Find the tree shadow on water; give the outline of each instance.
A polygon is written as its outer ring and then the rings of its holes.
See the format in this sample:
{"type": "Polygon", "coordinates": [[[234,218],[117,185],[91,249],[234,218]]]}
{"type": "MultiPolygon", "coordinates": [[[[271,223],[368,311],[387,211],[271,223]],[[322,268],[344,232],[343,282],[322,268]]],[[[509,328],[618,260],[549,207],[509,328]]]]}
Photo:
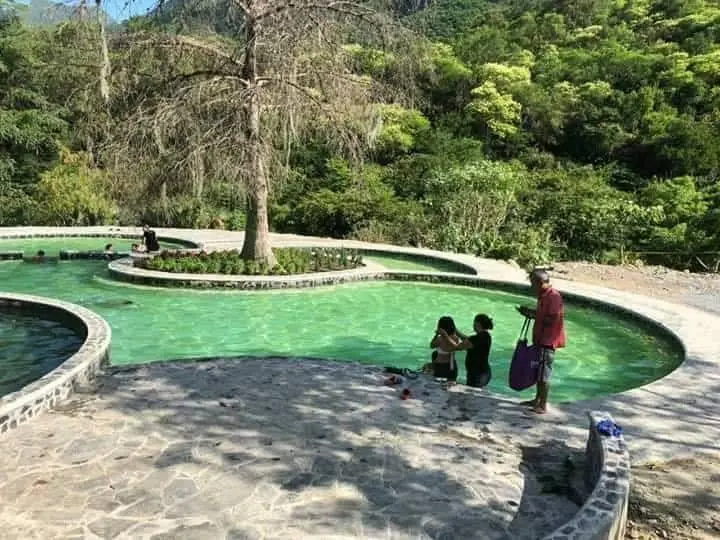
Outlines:
{"type": "MultiPolygon", "coordinates": [[[[523,490],[522,471],[518,471],[519,451],[515,445],[497,440],[469,441],[448,430],[449,419],[440,414],[448,408],[448,394],[424,378],[409,381],[414,399],[400,401],[398,389],[384,386],[378,368],[323,361],[272,359],[238,359],[190,364],[182,362],[114,370],[100,380],[99,398],[108,408],[132,419],[124,431],[142,435],[153,467],[174,480],[186,479],[185,493],[174,493],[173,483],[164,489],[165,519],[207,518],[213,522],[218,538],[244,537],[287,538],[320,537],[471,539],[537,538],[558,524],[526,517],[524,523],[514,523],[523,490]]],[[[199,531],[176,530],[174,538],[200,538],[199,531]]]]}

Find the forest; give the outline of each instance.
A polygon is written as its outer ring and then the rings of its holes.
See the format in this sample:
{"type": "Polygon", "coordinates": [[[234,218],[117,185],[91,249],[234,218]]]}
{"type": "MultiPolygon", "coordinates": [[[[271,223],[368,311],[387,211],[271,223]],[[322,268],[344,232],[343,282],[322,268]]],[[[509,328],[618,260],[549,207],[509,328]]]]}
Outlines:
{"type": "Polygon", "coordinates": [[[0,226],[123,224],[248,230],[244,258],[272,261],[266,230],[413,245],[513,260],[527,266],[561,260],[588,260],[611,264],[641,261],[697,271],[717,271],[720,263],[720,1],[709,0],[435,0],[429,2],[320,0],[168,1],[146,15],[111,22],[99,0],[44,19],[26,15],[32,7],[0,0],[0,226]]]}

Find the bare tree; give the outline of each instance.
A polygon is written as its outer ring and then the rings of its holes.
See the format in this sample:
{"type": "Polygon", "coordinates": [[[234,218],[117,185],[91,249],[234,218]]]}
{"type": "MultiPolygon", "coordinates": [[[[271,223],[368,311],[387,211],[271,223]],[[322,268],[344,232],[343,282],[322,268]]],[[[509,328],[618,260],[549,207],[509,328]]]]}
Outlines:
{"type": "Polygon", "coordinates": [[[201,39],[178,35],[138,34],[122,36],[118,43],[134,50],[169,50],[178,58],[192,57],[195,61],[167,77],[162,97],[143,100],[126,123],[125,141],[152,142],[158,153],[176,153],[178,166],[203,164],[202,175],[221,174],[244,184],[247,191],[247,223],[242,254],[244,258],[275,264],[269,238],[268,201],[271,175],[281,175],[294,142],[304,136],[321,136],[351,156],[360,157],[378,129],[377,104],[396,97],[388,94],[388,89],[353,69],[354,55],[348,44],[359,42],[378,49],[386,49],[394,45],[390,38],[397,39],[398,28],[390,26],[388,18],[365,3],[339,0],[232,0],[229,5],[238,13],[229,19],[240,21],[236,39],[201,39]]]}

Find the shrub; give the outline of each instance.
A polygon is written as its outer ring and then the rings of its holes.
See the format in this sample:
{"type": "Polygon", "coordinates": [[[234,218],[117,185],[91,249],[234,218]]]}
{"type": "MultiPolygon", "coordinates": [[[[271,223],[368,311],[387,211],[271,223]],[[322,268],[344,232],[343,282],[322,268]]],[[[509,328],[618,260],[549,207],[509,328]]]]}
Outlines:
{"type": "Polygon", "coordinates": [[[208,273],[238,275],[285,275],[342,270],[355,268],[362,265],[362,258],[357,252],[340,248],[315,248],[311,249],[281,248],[274,251],[278,263],[273,267],[254,261],[245,261],[237,250],[193,253],[181,251],[164,251],[154,258],[135,261],[135,265],[151,270],[174,273],[208,273]]]}
{"type": "Polygon", "coordinates": [[[107,176],[103,171],[92,166],[90,156],[83,153],[72,153],[65,148],[61,152],[61,162],[47,172],[43,173],[37,186],[35,195],[34,220],[37,224],[69,226],[98,225],[112,223],[117,213],[117,208],[108,195],[107,176]]]}

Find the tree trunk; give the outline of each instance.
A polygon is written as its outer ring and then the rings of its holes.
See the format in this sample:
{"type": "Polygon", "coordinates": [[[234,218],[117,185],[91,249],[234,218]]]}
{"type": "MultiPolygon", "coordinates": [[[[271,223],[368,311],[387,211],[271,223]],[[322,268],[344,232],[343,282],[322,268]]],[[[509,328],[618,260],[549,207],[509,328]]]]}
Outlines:
{"type": "Polygon", "coordinates": [[[259,94],[256,51],[257,43],[256,39],[258,21],[249,15],[245,22],[246,31],[245,58],[243,69],[243,79],[247,82],[250,96],[245,106],[244,130],[247,143],[248,167],[249,175],[247,189],[247,219],[243,246],[241,253],[242,258],[262,262],[274,267],[277,262],[271,248],[268,215],[268,183],[264,152],[261,136],[261,99],[259,94]]]}
{"type": "Polygon", "coordinates": [[[163,215],[163,225],[169,226],[169,213],[168,209],[167,188],[167,184],[166,180],[162,180],[160,187],[160,198],[163,215]]]}
{"type": "Polygon", "coordinates": [[[204,159],[200,151],[195,151],[193,155],[192,174],[192,188],[194,197],[198,200],[202,200],[204,189],[204,182],[205,172],[204,159]]]}
{"type": "Polygon", "coordinates": [[[96,0],[96,12],[97,22],[99,26],[100,34],[101,55],[102,55],[100,70],[100,95],[107,112],[109,113],[110,96],[109,79],[111,69],[105,24],[104,13],[101,6],[102,0],[96,0]]]}

